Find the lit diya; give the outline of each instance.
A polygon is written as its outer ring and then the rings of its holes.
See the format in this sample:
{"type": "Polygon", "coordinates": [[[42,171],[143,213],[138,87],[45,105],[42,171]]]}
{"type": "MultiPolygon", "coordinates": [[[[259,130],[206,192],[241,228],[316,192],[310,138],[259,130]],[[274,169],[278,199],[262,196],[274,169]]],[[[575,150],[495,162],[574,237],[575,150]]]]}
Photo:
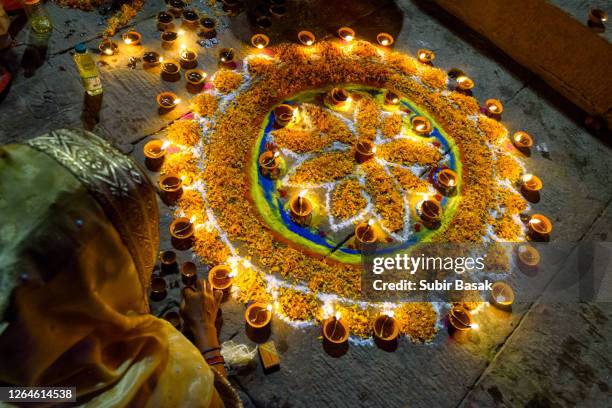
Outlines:
{"type": "Polygon", "coordinates": [[[376,148],[372,142],[366,139],[362,140],[358,140],[355,146],[355,158],[358,163],[363,163],[373,158],[376,152],[376,148]]]}
{"type": "Polygon", "coordinates": [[[234,50],[231,48],[223,48],[219,51],[218,55],[220,64],[226,66],[230,65],[234,62],[235,54],[234,50]]]}
{"type": "Polygon", "coordinates": [[[164,31],[161,35],[162,47],[166,49],[170,49],[173,48],[178,37],[178,33],[174,31],[168,30],[164,31]]]}
{"type": "Polygon", "coordinates": [[[337,346],[345,343],[348,341],[349,333],[349,329],[348,325],[345,321],[341,319],[341,315],[339,311],[335,315],[327,319],[323,322],[322,329],[322,333],[325,341],[332,344],[337,346]]]}
{"type": "Polygon", "coordinates": [[[531,216],[528,222],[528,226],[529,232],[533,238],[537,239],[544,240],[549,236],[552,230],[552,222],[548,218],[543,215],[539,214],[535,214],[531,216]]]}
{"type": "Polygon", "coordinates": [[[542,189],[543,185],[541,179],[534,175],[530,174],[525,174],[522,178],[522,183],[521,187],[524,193],[531,194],[538,192],[542,189]]]}
{"type": "Polygon", "coordinates": [[[191,286],[195,284],[197,280],[197,267],[195,263],[189,261],[185,262],[181,265],[181,279],[183,283],[187,286],[191,286]]]}
{"type": "Polygon", "coordinates": [[[195,216],[190,219],[185,217],[181,217],[173,220],[169,228],[173,243],[177,247],[188,249],[193,244],[193,240],[195,231],[195,227],[193,223],[195,220],[195,216]]]}
{"type": "Polygon", "coordinates": [[[158,30],[163,31],[165,31],[171,28],[174,17],[170,14],[167,12],[163,11],[157,14],[157,26],[158,30]]]}
{"type": "Polygon", "coordinates": [[[198,63],[197,57],[198,57],[197,53],[193,50],[189,49],[185,47],[181,47],[179,59],[182,68],[187,69],[192,69],[196,67],[198,63]]]}
{"type": "Polygon", "coordinates": [[[504,310],[509,310],[514,302],[515,296],[514,292],[511,286],[505,282],[500,281],[493,283],[492,288],[490,294],[490,303],[499,309],[504,310]]]}
{"type": "Polygon", "coordinates": [[[114,55],[118,50],[118,46],[117,43],[108,38],[104,38],[100,43],[98,47],[98,48],[103,55],[110,56],[114,55]]]}
{"type": "Polygon", "coordinates": [[[518,263],[521,270],[525,272],[532,272],[536,270],[539,264],[541,259],[541,255],[537,249],[530,245],[525,244],[519,246],[516,251],[517,255],[518,263]]]}
{"type": "Polygon", "coordinates": [[[588,18],[589,24],[589,26],[602,27],[608,20],[608,13],[604,10],[597,8],[593,8],[589,10],[588,18]]]}
{"type": "Polygon", "coordinates": [[[341,106],[348,105],[351,101],[350,93],[343,88],[340,88],[336,87],[331,90],[329,94],[332,104],[339,107],[341,106]]]}
{"type": "Polygon", "coordinates": [[[157,103],[162,110],[168,111],[174,109],[178,104],[181,100],[177,96],[177,95],[172,92],[162,92],[157,95],[157,103]]]}
{"type": "Polygon", "coordinates": [[[485,111],[487,115],[488,116],[492,118],[499,119],[504,109],[502,104],[500,100],[494,99],[489,99],[485,101],[485,111]]]}
{"type": "Polygon", "coordinates": [[[462,306],[456,305],[449,311],[448,318],[451,327],[457,330],[464,331],[468,330],[473,327],[473,321],[471,316],[469,312],[466,308],[462,306]]]}
{"type": "Polygon", "coordinates": [[[192,9],[184,9],[182,12],[182,19],[185,25],[189,27],[193,27],[197,25],[200,17],[196,11],[192,9]]]}
{"type": "Polygon", "coordinates": [[[517,131],[513,136],[513,142],[516,148],[522,151],[528,150],[533,144],[533,140],[531,136],[527,133],[523,131],[517,131]]]}
{"type": "Polygon", "coordinates": [[[213,289],[220,290],[224,292],[224,294],[229,293],[230,290],[233,283],[233,279],[234,275],[230,267],[225,265],[217,265],[210,270],[208,276],[208,281],[213,289]]]}
{"type": "Polygon", "coordinates": [[[421,49],[417,51],[417,58],[421,63],[428,64],[432,64],[432,63],[435,58],[435,54],[433,51],[425,49],[421,49]]]}
{"type": "Polygon", "coordinates": [[[166,81],[170,81],[174,82],[180,79],[180,66],[178,62],[171,60],[166,60],[161,65],[161,75],[162,79],[166,81]]]}
{"type": "Polygon", "coordinates": [[[374,337],[379,340],[386,342],[391,342],[397,339],[400,330],[399,325],[397,321],[394,317],[394,311],[388,311],[378,316],[373,325],[373,329],[374,337]]]}
{"type": "Polygon", "coordinates": [[[165,156],[167,147],[171,144],[167,141],[163,141],[156,139],[152,139],[144,145],[144,149],[143,150],[145,158],[145,162],[148,169],[152,171],[155,171],[159,169],[163,163],[165,156]]]}
{"type": "Polygon", "coordinates": [[[127,45],[132,45],[134,46],[139,45],[142,38],[142,36],[139,32],[132,30],[123,33],[122,38],[123,42],[127,45]]]}
{"type": "Polygon", "coordinates": [[[173,204],[179,199],[183,192],[182,185],[182,179],[178,175],[172,174],[166,174],[160,178],[158,183],[161,191],[161,195],[163,200],[166,204],[173,204]]]}
{"type": "Polygon", "coordinates": [[[355,31],[352,29],[348,27],[341,27],[337,32],[338,35],[340,39],[347,42],[351,42],[355,37],[355,31]]]}
{"type": "Polygon", "coordinates": [[[315,43],[316,39],[315,35],[312,32],[305,30],[298,32],[298,39],[300,43],[306,46],[311,46],[315,43]]]}
{"type": "Polygon", "coordinates": [[[146,67],[151,67],[156,66],[163,60],[157,52],[153,51],[148,51],[143,54],[143,65],[146,67]]]}
{"type": "Polygon", "coordinates": [[[199,70],[190,70],[186,71],[185,76],[187,82],[189,86],[195,87],[199,90],[205,82],[207,75],[203,70],[199,70]]]}
{"type": "Polygon", "coordinates": [[[394,43],[394,39],[390,34],[382,32],[378,34],[376,38],[378,43],[381,45],[386,47],[391,45],[394,43]]]}
{"type": "Polygon", "coordinates": [[[425,199],[420,204],[417,208],[417,212],[422,221],[427,225],[434,225],[440,222],[443,212],[443,210],[440,204],[437,200],[425,199]]]}
{"type": "Polygon", "coordinates": [[[367,222],[363,222],[358,224],[355,229],[355,237],[356,243],[359,248],[363,248],[368,245],[374,244],[377,239],[376,234],[373,228],[374,222],[375,220],[371,219],[367,222]]]}
{"type": "Polygon", "coordinates": [[[259,158],[259,162],[260,168],[262,175],[271,179],[276,179],[280,176],[281,170],[282,159],[280,157],[280,152],[276,151],[274,152],[267,150],[262,153],[259,158]]]}
{"type": "Polygon", "coordinates": [[[457,88],[457,90],[466,92],[471,90],[475,86],[474,81],[470,78],[464,75],[461,75],[456,78],[457,88]]]}
{"type": "Polygon", "coordinates": [[[264,34],[256,34],[251,37],[251,43],[254,47],[259,49],[263,49],[269,44],[270,40],[268,36],[264,34]]]}
{"type": "Polygon", "coordinates": [[[415,116],[411,122],[412,126],[412,130],[419,135],[426,136],[430,134],[432,130],[432,126],[430,121],[426,118],[422,116],[415,116]]]}
{"type": "Polygon", "coordinates": [[[208,17],[204,17],[200,19],[199,24],[199,35],[207,38],[211,37],[215,35],[216,23],[212,18],[208,17]]]}
{"type": "Polygon", "coordinates": [[[310,222],[312,216],[313,210],[313,205],[310,199],[306,198],[307,190],[302,190],[299,194],[290,201],[290,214],[292,221],[301,226],[307,226],[310,222]]]}
{"type": "Polygon", "coordinates": [[[281,104],[274,109],[274,114],[275,122],[276,126],[280,127],[284,127],[288,125],[292,120],[294,116],[294,109],[291,105],[285,104],[281,104]]]}
{"type": "Polygon", "coordinates": [[[164,278],[160,277],[154,277],[151,281],[151,289],[150,296],[151,300],[156,301],[161,301],[166,297],[167,293],[167,284],[164,278]]]}
{"type": "Polygon", "coordinates": [[[245,321],[249,327],[256,330],[265,328],[266,326],[270,324],[272,317],[272,305],[269,304],[267,305],[263,303],[253,303],[246,309],[245,314],[245,321]]]}
{"type": "Polygon", "coordinates": [[[171,14],[175,17],[180,17],[185,7],[185,3],[181,0],[169,0],[167,3],[169,8],[168,11],[171,14]]]}
{"type": "Polygon", "coordinates": [[[452,170],[447,168],[444,168],[437,172],[436,181],[436,185],[438,189],[445,193],[449,193],[453,191],[457,184],[458,177],[457,173],[452,170]]]}
{"type": "Polygon", "coordinates": [[[388,90],[387,90],[385,94],[384,100],[386,105],[392,106],[396,106],[400,104],[400,99],[399,95],[392,91],[388,90]]]}

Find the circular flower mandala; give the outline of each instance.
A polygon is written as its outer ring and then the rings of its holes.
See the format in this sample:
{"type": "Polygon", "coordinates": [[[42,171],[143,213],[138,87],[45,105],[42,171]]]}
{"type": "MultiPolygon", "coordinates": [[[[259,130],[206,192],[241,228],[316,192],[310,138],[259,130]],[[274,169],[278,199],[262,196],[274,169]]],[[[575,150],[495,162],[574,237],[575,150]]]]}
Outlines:
{"type": "Polygon", "coordinates": [[[383,308],[393,308],[402,330],[415,341],[428,341],[436,334],[438,305],[419,303],[383,305],[360,301],[360,254],[352,238],[356,223],[373,220],[379,240],[401,248],[420,242],[474,243],[524,240],[526,228],[520,216],[529,206],[515,188],[524,170],[502,124],[481,113],[479,103],[471,97],[447,89],[448,78],[443,71],[404,55],[358,41],[349,45],[337,42],[323,42],[310,47],[279,45],[262,54],[247,56],[239,79],[222,70],[215,75],[213,88],[193,99],[194,118],[178,121],[168,129],[168,138],[174,145],[161,172],[181,174],[187,184],[176,213],[196,220],[194,252],[211,265],[226,263],[235,270],[234,293],[237,300],[274,303],[277,314],[291,321],[321,321],[331,305],[346,319],[353,335],[369,337],[373,321],[383,308]],[[310,222],[297,224],[290,214],[289,203],[300,194],[314,204],[310,222]],[[419,215],[419,206],[425,199],[437,201],[443,210],[439,225],[427,227],[419,215]],[[281,173],[274,177],[260,170],[260,156],[267,152],[277,153],[281,173]],[[453,194],[442,194],[438,187],[439,171],[451,169],[458,177],[453,194]],[[290,104],[293,114],[288,123],[276,124],[274,109],[281,104],[290,104]],[[330,103],[328,94],[334,86],[348,90],[348,98],[341,106],[330,103]],[[424,136],[412,123],[417,115],[433,126],[424,136]],[[359,161],[356,145],[365,140],[372,157],[359,161]],[[399,96],[390,107],[384,98],[388,91],[399,96]]]}

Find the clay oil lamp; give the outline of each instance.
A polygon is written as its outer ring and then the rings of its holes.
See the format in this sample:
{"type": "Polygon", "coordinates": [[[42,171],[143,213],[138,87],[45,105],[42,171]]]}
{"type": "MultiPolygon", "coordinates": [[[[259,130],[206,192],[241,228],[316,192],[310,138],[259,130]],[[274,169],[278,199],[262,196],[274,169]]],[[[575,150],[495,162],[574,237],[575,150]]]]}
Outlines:
{"type": "Polygon", "coordinates": [[[222,48],[219,52],[218,56],[219,60],[219,64],[226,67],[234,67],[235,51],[231,48],[222,48]]]}
{"type": "Polygon", "coordinates": [[[224,11],[228,12],[233,13],[239,10],[241,4],[240,0],[222,0],[222,6],[224,11]]]}
{"type": "Polygon", "coordinates": [[[256,34],[251,37],[251,43],[255,48],[259,49],[263,49],[269,44],[270,40],[268,36],[264,34],[256,34]]]}
{"type": "Polygon", "coordinates": [[[180,79],[180,64],[176,61],[170,60],[166,60],[161,63],[161,78],[166,81],[174,82],[180,79]]]}
{"type": "Polygon", "coordinates": [[[143,66],[146,68],[151,68],[159,65],[162,60],[163,62],[163,59],[157,52],[153,51],[148,51],[143,54],[143,66]]]}
{"type": "Polygon", "coordinates": [[[457,330],[460,331],[467,331],[475,326],[472,318],[469,312],[466,308],[462,306],[457,305],[453,306],[448,315],[448,320],[450,324],[449,329],[451,331],[457,330]]]}
{"type": "Polygon", "coordinates": [[[210,270],[208,274],[208,281],[213,289],[223,291],[223,300],[226,300],[230,294],[234,276],[235,276],[230,267],[225,265],[217,265],[210,270]]]}
{"type": "Polygon", "coordinates": [[[308,226],[312,218],[313,210],[313,205],[310,199],[306,198],[307,190],[303,190],[290,201],[290,216],[294,223],[303,227],[308,226]]]}
{"type": "Polygon", "coordinates": [[[502,104],[499,100],[495,99],[489,99],[485,101],[485,114],[491,118],[499,120],[504,109],[502,104]]]}
{"type": "Polygon", "coordinates": [[[378,43],[382,46],[387,47],[391,46],[394,42],[394,39],[390,34],[382,32],[378,34],[376,38],[378,43]]]}
{"type": "Polygon", "coordinates": [[[378,316],[374,322],[373,327],[373,334],[376,342],[382,346],[392,343],[396,342],[399,335],[400,328],[398,323],[394,316],[394,311],[387,311],[378,316]]]}
{"type": "Polygon", "coordinates": [[[198,14],[195,10],[191,9],[184,9],[182,12],[182,16],[183,24],[188,27],[193,28],[197,26],[200,18],[198,14]]]}
{"type": "Polygon", "coordinates": [[[347,108],[352,103],[352,99],[348,91],[343,88],[336,87],[330,91],[329,96],[330,101],[335,107],[340,108],[347,108]]]}
{"type": "Polygon", "coordinates": [[[164,161],[167,147],[171,144],[167,141],[163,141],[156,139],[152,139],[145,144],[143,150],[145,158],[145,163],[148,169],[152,171],[156,171],[160,168],[164,161]]]}
{"type": "Polygon", "coordinates": [[[139,32],[132,30],[123,33],[122,38],[123,42],[127,45],[135,46],[140,44],[141,38],[142,40],[142,36],[139,32]]]}
{"type": "Polygon", "coordinates": [[[457,185],[458,177],[457,173],[452,170],[447,168],[444,168],[437,172],[436,181],[436,185],[440,191],[444,193],[444,194],[448,194],[452,193],[455,189],[457,185]]]}
{"type": "Polygon", "coordinates": [[[197,274],[197,267],[195,263],[189,261],[185,262],[181,266],[181,279],[184,285],[189,286],[193,286],[196,282],[198,277],[197,274]]]}
{"type": "Polygon", "coordinates": [[[160,113],[164,113],[168,112],[172,110],[179,104],[181,100],[177,96],[177,95],[172,92],[162,92],[157,95],[157,103],[159,107],[160,113]]]}
{"type": "Polygon", "coordinates": [[[523,131],[517,131],[513,136],[513,144],[519,151],[524,152],[528,152],[533,145],[533,140],[531,136],[527,133],[523,131]]]}
{"type": "Polygon", "coordinates": [[[280,128],[285,127],[290,124],[293,119],[295,114],[295,110],[293,106],[286,104],[281,104],[274,109],[275,127],[280,128]]]}
{"type": "Polygon", "coordinates": [[[162,274],[167,275],[175,273],[177,270],[177,257],[175,252],[170,250],[160,252],[159,256],[162,274]]]}
{"type": "Polygon", "coordinates": [[[256,18],[255,23],[257,27],[263,30],[265,30],[269,29],[272,25],[272,20],[266,15],[261,15],[256,18]]]}
{"type": "Polygon", "coordinates": [[[277,179],[281,173],[281,168],[282,160],[280,157],[280,152],[276,151],[274,152],[267,150],[260,155],[259,160],[260,171],[264,177],[267,177],[273,180],[277,179]]]}
{"type": "Polygon", "coordinates": [[[417,57],[418,61],[425,64],[432,65],[433,61],[435,58],[435,54],[433,51],[425,49],[421,49],[417,51],[417,57]]]}
{"type": "Polygon", "coordinates": [[[196,67],[198,63],[198,54],[193,50],[186,48],[186,46],[182,46],[179,56],[180,66],[185,69],[192,69],[196,67]]]}
{"type": "Polygon", "coordinates": [[[352,29],[348,27],[341,27],[337,32],[338,35],[340,39],[348,43],[349,42],[353,41],[355,38],[355,31],[352,29]]]}
{"type": "Polygon", "coordinates": [[[182,325],[181,318],[179,313],[175,311],[168,311],[168,312],[164,314],[163,319],[167,321],[176,329],[180,331],[182,325]]]}
{"type": "Polygon", "coordinates": [[[180,17],[182,14],[185,7],[185,3],[181,0],[170,0],[167,2],[168,6],[168,12],[176,18],[180,17]]]}
{"type": "Polygon", "coordinates": [[[195,220],[195,216],[190,219],[183,217],[174,219],[170,226],[171,240],[175,248],[183,250],[184,249],[189,249],[193,244],[195,230],[195,226],[193,223],[195,220]]]}
{"type": "Polygon", "coordinates": [[[151,280],[150,297],[152,301],[161,301],[166,297],[167,293],[167,284],[164,278],[160,277],[156,277],[151,280]]]}
{"type": "Polygon", "coordinates": [[[168,30],[172,28],[172,24],[174,17],[170,14],[167,12],[163,11],[157,14],[157,27],[159,31],[164,31],[168,30]]]}
{"type": "Polygon", "coordinates": [[[393,108],[395,108],[399,107],[401,100],[399,95],[394,92],[390,90],[387,90],[385,94],[384,99],[385,106],[393,108]]]}
{"type": "Polygon", "coordinates": [[[540,178],[534,175],[530,174],[526,174],[522,177],[521,192],[526,196],[532,196],[537,195],[542,188],[543,184],[540,178]]]}
{"type": "Polygon", "coordinates": [[[287,9],[284,5],[280,4],[274,4],[269,7],[269,11],[272,16],[276,18],[278,18],[282,17],[287,13],[287,9]]]}
{"type": "Polygon", "coordinates": [[[377,240],[376,233],[373,227],[374,223],[374,219],[371,219],[367,222],[363,222],[358,224],[355,229],[355,241],[358,248],[362,250],[374,244],[377,240]]]}
{"type": "Polygon", "coordinates": [[[412,130],[417,134],[421,136],[428,136],[432,130],[432,126],[430,121],[426,118],[422,116],[415,116],[411,122],[412,126],[412,130]]]}
{"type": "Polygon", "coordinates": [[[203,86],[204,86],[207,75],[203,70],[193,69],[195,70],[190,70],[186,71],[185,76],[187,83],[187,89],[196,93],[202,90],[203,86]]]}
{"type": "Polygon", "coordinates": [[[490,303],[498,309],[506,311],[510,311],[515,298],[514,292],[511,286],[505,282],[499,281],[492,284],[492,288],[490,294],[490,303]]]}
{"type": "Polygon", "coordinates": [[[182,179],[178,175],[174,174],[166,174],[160,178],[158,183],[161,193],[162,200],[167,204],[170,205],[174,204],[181,196],[183,192],[182,185],[182,179]]]}
{"type": "Polygon", "coordinates": [[[116,42],[108,38],[104,38],[100,43],[98,47],[99,51],[103,54],[101,55],[111,56],[117,53],[118,51],[118,46],[116,42]]]}
{"type": "Polygon", "coordinates": [[[178,37],[178,33],[174,31],[168,30],[163,32],[162,32],[161,36],[162,46],[165,49],[172,49],[175,45],[176,41],[178,37]]]}
{"type": "Polygon", "coordinates": [[[596,8],[589,9],[588,20],[588,26],[600,32],[605,31],[605,24],[608,20],[608,13],[604,10],[596,8]]]}
{"type": "Polygon", "coordinates": [[[316,38],[314,34],[312,32],[305,30],[298,32],[298,39],[300,43],[306,46],[311,46],[316,42],[316,38]]]}
{"type": "Polygon", "coordinates": [[[470,78],[464,75],[461,75],[456,78],[456,90],[465,93],[470,93],[474,86],[474,81],[470,78]]]}
{"type": "Polygon", "coordinates": [[[344,345],[347,343],[349,336],[349,329],[348,325],[345,321],[341,319],[341,315],[340,312],[336,312],[335,315],[327,319],[323,323],[322,328],[322,332],[324,340],[328,345],[333,346],[339,346],[344,345]]]}
{"type": "Polygon", "coordinates": [[[548,239],[552,230],[552,222],[548,218],[543,215],[539,214],[535,214],[531,216],[528,222],[528,227],[530,236],[535,240],[544,241],[548,239]]]}
{"type": "Polygon", "coordinates": [[[216,34],[216,21],[209,17],[204,17],[199,20],[199,30],[198,35],[207,38],[213,38],[216,34]]]}
{"type": "Polygon", "coordinates": [[[264,329],[270,324],[272,317],[272,305],[256,302],[247,307],[245,314],[245,321],[248,328],[255,331],[264,329]]]}
{"type": "Polygon", "coordinates": [[[432,228],[439,225],[443,212],[443,210],[440,204],[437,200],[427,198],[420,203],[417,208],[417,213],[422,221],[428,228],[432,228]]]}
{"type": "Polygon", "coordinates": [[[356,142],[355,149],[355,158],[358,163],[363,163],[373,158],[376,152],[376,148],[372,142],[368,140],[364,139],[365,140],[360,140],[356,142]]]}
{"type": "Polygon", "coordinates": [[[529,276],[534,275],[537,271],[541,260],[541,256],[538,250],[530,245],[524,244],[517,247],[516,252],[517,261],[518,265],[522,272],[529,276]]]}

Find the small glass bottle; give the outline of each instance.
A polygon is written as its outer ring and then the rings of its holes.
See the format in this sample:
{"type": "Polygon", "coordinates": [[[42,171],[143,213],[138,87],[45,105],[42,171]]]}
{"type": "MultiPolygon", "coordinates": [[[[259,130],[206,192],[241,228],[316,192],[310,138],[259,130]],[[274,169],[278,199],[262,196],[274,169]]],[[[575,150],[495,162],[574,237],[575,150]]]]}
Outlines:
{"type": "Polygon", "coordinates": [[[45,36],[50,35],[53,29],[53,24],[51,19],[41,3],[41,0],[24,0],[24,6],[32,32],[38,35],[45,36]]]}
{"type": "Polygon", "coordinates": [[[97,68],[94,60],[91,54],[88,52],[85,44],[80,43],[75,46],[75,52],[74,59],[78,70],[82,80],[83,85],[87,93],[92,96],[98,95],[103,92],[102,86],[97,68]]]}

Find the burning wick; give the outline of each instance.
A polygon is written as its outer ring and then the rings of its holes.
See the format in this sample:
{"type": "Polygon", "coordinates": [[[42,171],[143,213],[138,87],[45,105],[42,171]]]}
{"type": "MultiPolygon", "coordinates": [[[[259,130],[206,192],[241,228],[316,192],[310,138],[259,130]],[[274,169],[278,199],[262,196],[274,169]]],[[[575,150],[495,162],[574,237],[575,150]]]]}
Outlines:
{"type": "Polygon", "coordinates": [[[334,335],[337,327],[338,321],[339,321],[341,317],[341,313],[340,312],[336,312],[335,315],[334,325],[330,337],[332,339],[334,339],[334,335]]]}
{"type": "Polygon", "coordinates": [[[379,335],[381,338],[385,337],[384,334],[385,324],[386,326],[387,322],[391,320],[394,316],[394,311],[390,310],[390,311],[385,312],[385,318],[381,326],[380,332],[379,335]]]}
{"type": "Polygon", "coordinates": [[[280,153],[277,151],[276,151],[271,158],[267,159],[264,163],[265,166],[269,166],[269,165],[273,164],[274,161],[279,157],[280,153]]]}
{"type": "Polygon", "coordinates": [[[298,211],[301,212],[302,212],[303,208],[303,197],[307,194],[307,190],[302,190],[298,195],[298,211]]]}

